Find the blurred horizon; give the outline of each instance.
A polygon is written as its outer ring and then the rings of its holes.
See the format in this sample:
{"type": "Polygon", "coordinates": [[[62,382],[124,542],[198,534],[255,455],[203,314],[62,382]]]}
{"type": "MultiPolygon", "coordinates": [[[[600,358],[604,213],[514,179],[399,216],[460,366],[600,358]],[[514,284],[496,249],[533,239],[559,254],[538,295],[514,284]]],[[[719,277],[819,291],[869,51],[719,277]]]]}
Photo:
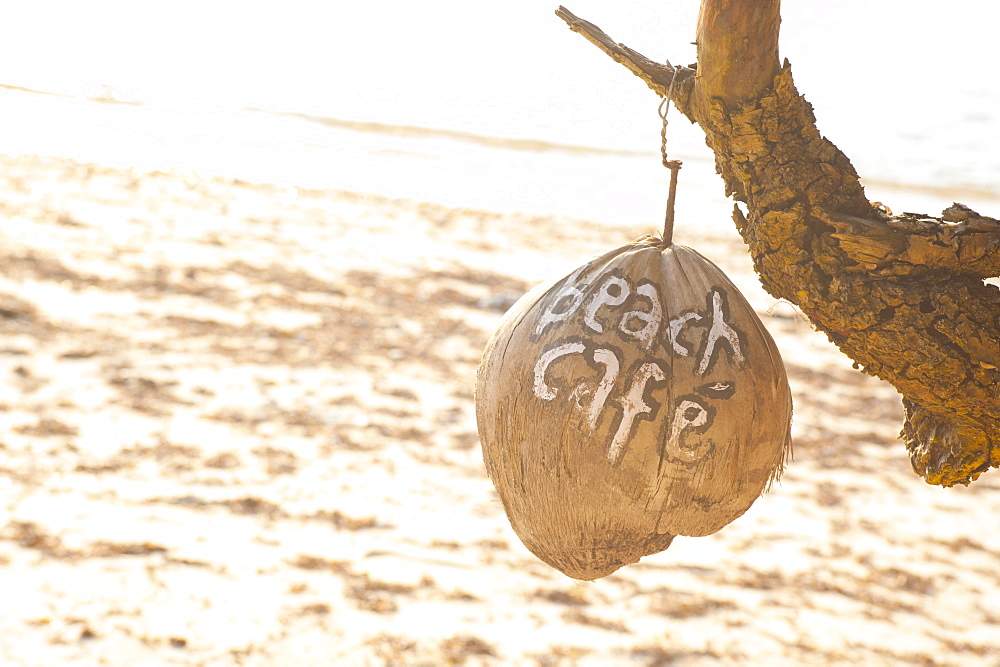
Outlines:
{"type": "MultiPolygon", "coordinates": [[[[550,5],[518,0],[499,10],[445,0],[424,3],[336,4],[291,1],[279,9],[266,3],[146,3],[141,10],[118,0],[91,3],[39,2],[2,10],[12,34],[0,47],[0,118],[18,130],[0,138],[0,152],[52,155],[149,168],[172,167],[304,186],[366,191],[457,205],[633,220],[656,217],[666,176],[659,165],[657,101],[644,84],[565,27],[550,5]]],[[[988,74],[998,61],[979,9],[968,0],[951,3],[949,13],[926,2],[862,4],[859,0],[831,5],[785,0],[780,53],[791,60],[799,89],[815,106],[820,129],[853,160],[873,200],[882,199],[893,209],[949,205],[952,194],[975,208],[1000,198],[1000,95],[988,74]]],[[[614,5],[587,0],[572,3],[570,9],[651,58],[691,62],[698,2],[635,0],[614,5]]],[[[720,211],[729,209],[700,131],[674,112],[667,150],[688,164],[687,182],[711,189],[720,211]]]]}
{"type": "MultiPolygon", "coordinates": [[[[79,3],[42,1],[0,7],[0,143],[3,267],[0,276],[0,585],[14,603],[0,608],[0,664],[537,664],[996,665],[1000,650],[1000,532],[1000,473],[992,470],[969,487],[934,488],[915,475],[899,435],[904,416],[898,391],[861,371],[791,303],[768,294],[760,283],[700,130],[672,111],[667,150],[682,161],[675,236],[725,271],[775,339],[795,398],[795,459],[776,486],[734,523],[710,536],[677,539],[671,548],[592,583],[570,580],[532,555],[516,537],[482,463],[474,391],[480,359],[506,310],[539,281],[571,273],[583,260],[662,227],[668,172],[661,166],[658,101],[642,83],[554,17],[555,4],[514,0],[502,6],[444,0],[370,3],[97,0],[79,3]]],[[[957,199],[988,215],[1000,207],[1000,105],[992,23],[968,0],[941,7],[928,3],[785,0],[782,47],[826,134],[855,162],[870,198],[899,211],[938,212],[957,199]]],[[[692,61],[696,0],[573,1],[569,9],[650,58],[692,61]]]]}

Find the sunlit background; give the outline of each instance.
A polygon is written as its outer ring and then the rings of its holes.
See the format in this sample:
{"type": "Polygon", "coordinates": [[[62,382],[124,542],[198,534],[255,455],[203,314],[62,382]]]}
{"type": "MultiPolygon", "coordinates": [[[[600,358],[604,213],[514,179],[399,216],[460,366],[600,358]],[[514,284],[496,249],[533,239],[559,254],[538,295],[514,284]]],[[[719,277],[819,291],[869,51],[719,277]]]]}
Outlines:
{"type": "MultiPolygon", "coordinates": [[[[793,308],[760,290],[699,129],[672,111],[667,150],[682,161],[676,237],[721,264],[779,343],[794,395],[795,460],[774,492],[715,536],[676,539],[671,548],[594,583],[572,582],[525,551],[509,527],[479,454],[472,388],[481,350],[505,309],[529,286],[659,226],[668,176],[660,164],[658,102],[644,84],[569,29],[539,0],[334,2],[127,1],[4,3],[0,11],[0,603],[0,662],[7,664],[442,664],[635,665],[768,664],[995,664],[1000,651],[1000,471],[966,488],[931,488],[913,474],[898,435],[902,408],[893,387],[863,375],[793,308]]],[[[994,217],[1000,212],[1000,97],[994,14],[985,2],[785,0],[780,47],[825,134],[855,162],[870,196],[895,210],[935,214],[956,199],[994,217]]],[[[651,59],[693,63],[698,0],[566,0],[569,9],[651,59]]]]}
{"type": "MultiPolygon", "coordinates": [[[[630,220],[654,217],[659,207],[658,124],[656,100],[644,84],[569,30],[553,14],[556,5],[524,0],[502,3],[446,1],[358,3],[336,2],[50,2],[12,3],[1,11],[6,34],[0,45],[0,83],[13,87],[1,88],[2,151],[68,155],[81,159],[189,169],[507,209],[548,210],[630,220]],[[528,139],[613,152],[523,151],[515,143],[494,150],[455,131],[485,137],[528,139]],[[400,126],[444,130],[441,134],[405,132],[400,126]]],[[[995,84],[996,55],[988,9],[971,0],[950,3],[787,0],[782,7],[781,55],[792,62],[800,91],[815,105],[821,130],[849,155],[879,200],[908,200],[899,187],[961,190],[969,202],[1000,197],[1000,93],[995,84]]],[[[604,2],[581,0],[568,8],[653,59],[693,63],[697,2],[690,0],[604,2]]],[[[697,130],[678,116],[670,129],[670,148],[675,157],[709,165],[711,158],[697,130]]]]}

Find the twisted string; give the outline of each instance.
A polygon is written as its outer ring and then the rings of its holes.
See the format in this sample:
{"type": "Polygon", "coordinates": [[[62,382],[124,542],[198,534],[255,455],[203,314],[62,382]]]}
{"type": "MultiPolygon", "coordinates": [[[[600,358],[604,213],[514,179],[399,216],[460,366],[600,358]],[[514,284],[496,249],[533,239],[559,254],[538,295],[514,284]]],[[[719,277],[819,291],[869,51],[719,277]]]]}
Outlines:
{"type": "Polygon", "coordinates": [[[661,99],[658,109],[658,114],[662,120],[661,135],[661,150],[662,164],[671,171],[669,190],[663,232],[663,246],[671,246],[674,226],[674,210],[676,195],[678,172],[682,164],[681,160],[669,160],[667,153],[667,142],[668,114],[676,77],[676,71],[671,80],[667,95],[661,99]]]}

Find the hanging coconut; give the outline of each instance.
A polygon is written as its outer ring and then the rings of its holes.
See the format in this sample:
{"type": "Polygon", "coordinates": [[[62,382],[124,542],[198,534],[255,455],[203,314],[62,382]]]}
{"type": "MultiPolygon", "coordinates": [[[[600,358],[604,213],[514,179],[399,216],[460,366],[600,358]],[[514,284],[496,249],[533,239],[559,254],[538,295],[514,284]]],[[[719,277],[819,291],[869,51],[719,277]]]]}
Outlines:
{"type": "Polygon", "coordinates": [[[675,535],[700,536],[712,534],[743,514],[780,473],[790,446],[791,399],[784,368],[773,341],[746,300],[718,267],[691,249],[648,236],[590,261],[559,281],[535,287],[508,311],[486,348],[477,376],[476,409],[485,463],[515,532],[533,554],[571,577],[591,581],[668,547],[675,535]]]}

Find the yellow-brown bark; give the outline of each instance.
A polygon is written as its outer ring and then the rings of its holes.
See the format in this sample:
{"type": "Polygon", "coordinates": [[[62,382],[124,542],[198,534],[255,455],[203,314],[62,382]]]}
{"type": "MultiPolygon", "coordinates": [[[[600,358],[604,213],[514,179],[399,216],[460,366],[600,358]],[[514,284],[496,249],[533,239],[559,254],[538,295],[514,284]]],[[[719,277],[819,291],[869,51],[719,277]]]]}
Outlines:
{"type": "Polygon", "coordinates": [[[906,419],[902,432],[915,471],[929,483],[942,485],[967,484],[1000,460],[1000,290],[981,281],[1000,272],[1000,222],[955,204],[940,218],[888,215],[868,201],[851,161],[817,130],[811,105],[796,91],[788,63],[778,66],[778,1],[703,0],[697,38],[699,61],[696,69],[657,66],[561,8],[559,13],[577,32],[597,31],[589,39],[631,69],[661,96],[668,94],[671,77],[678,76],[672,98],[679,110],[703,128],[728,194],[746,206],[746,215],[737,206],[733,218],[751,253],[763,286],[773,295],[793,302],[862,370],[892,383],[903,395],[906,419]]]}

